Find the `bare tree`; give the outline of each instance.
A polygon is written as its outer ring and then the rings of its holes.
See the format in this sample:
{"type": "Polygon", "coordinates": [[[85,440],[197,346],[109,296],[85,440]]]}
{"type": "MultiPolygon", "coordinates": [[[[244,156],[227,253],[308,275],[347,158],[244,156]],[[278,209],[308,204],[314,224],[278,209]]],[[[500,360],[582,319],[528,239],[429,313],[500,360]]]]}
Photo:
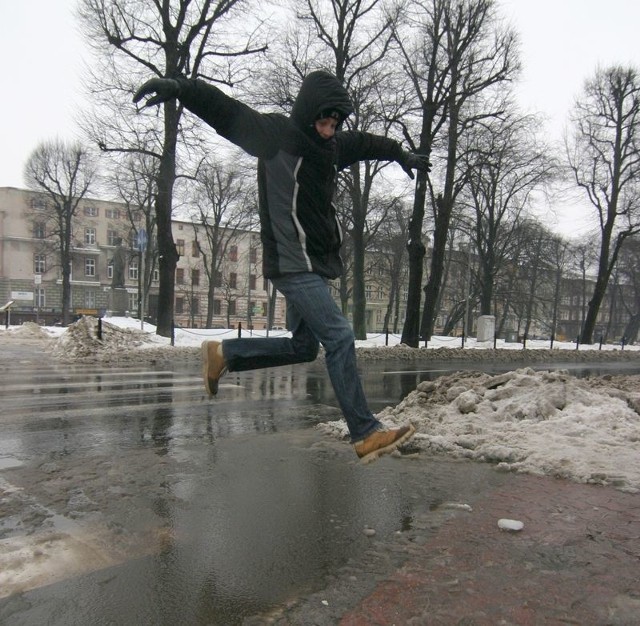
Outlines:
{"type": "Polygon", "coordinates": [[[552,305],[551,326],[550,331],[552,342],[555,340],[558,327],[559,315],[559,311],[562,283],[563,279],[567,272],[570,260],[570,243],[561,237],[557,235],[551,238],[549,248],[549,260],[553,274],[553,288],[552,305]]]}
{"type": "Polygon", "coordinates": [[[178,256],[171,229],[173,191],[176,178],[176,163],[179,135],[182,128],[182,107],[174,98],[162,104],[162,119],[156,120],[156,111],[142,110],[141,115],[146,130],[140,130],[140,124],[121,111],[132,111],[131,96],[143,81],[151,77],[170,77],[181,75],[206,78],[219,83],[231,84],[248,76],[248,68],[237,68],[236,62],[246,56],[266,49],[265,45],[253,45],[252,34],[239,35],[241,26],[255,27],[255,20],[247,18],[233,27],[229,21],[232,16],[241,16],[240,10],[249,4],[242,0],[203,0],[198,3],[182,0],[149,3],[142,0],[81,0],[80,14],[89,40],[99,52],[103,67],[94,73],[93,91],[97,98],[107,98],[113,105],[93,134],[102,150],[120,152],[141,151],[157,159],[159,163],[155,199],[160,277],[157,333],[170,337],[174,309],[175,272],[178,256]],[[130,135],[131,143],[123,144],[123,130],[130,135]]]}
{"type": "Polygon", "coordinates": [[[61,270],[62,286],[62,323],[66,326],[69,322],[71,303],[71,286],[70,282],[72,262],[73,224],[78,208],[83,199],[91,191],[96,179],[97,171],[96,165],[88,150],[79,143],[67,144],[59,140],[53,140],[41,144],[32,152],[25,165],[24,176],[28,188],[44,192],[48,198],[52,214],[44,216],[48,234],[56,239],[58,256],[61,270]]]}
{"type": "Polygon", "coordinates": [[[462,321],[465,336],[469,336],[473,325],[469,320],[477,299],[478,272],[476,255],[473,254],[473,245],[470,239],[463,239],[460,235],[465,233],[465,229],[452,228],[450,232],[443,267],[443,287],[439,292],[437,310],[445,312],[442,334],[448,335],[454,332],[457,325],[462,321]]]}
{"type": "Polygon", "coordinates": [[[522,116],[505,102],[503,116],[485,120],[484,124],[477,124],[466,133],[464,154],[461,158],[467,182],[459,201],[469,212],[469,232],[479,259],[480,311],[481,315],[491,315],[494,281],[506,262],[513,262],[513,248],[520,243],[516,234],[526,213],[532,194],[549,183],[556,173],[556,165],[550,154],[550,149],[537,138],[537,129],[541,126],[536,116],[522,116]]]}
{"type": "Polygon", "coordinates": [[[640,231],[640,78],[635,68],[613,67],[596,72],[594,77],[586,82],[582,96],[576,102],[572,117],[572,131],[566,142],[569,166],[576,184],[584,193],[594,208],[600,236],[596,280],[581,334],[581,343],[592,343],[599,310],[603,302],[609,280],[625,240],[640,231]]]}
{"type": "Polygon", "coordinates": [[[524,327],[522,331],[525,340],[529,337],[533,326],[540,328],[544,325],[544,330],[549,330],[546,321],[549,317],[548,312],[553,292],[554,269],[550,261],[553,243],[555,239],[550,231],[536,220],[532,219],[526,219],[522,226],[526,233],[526,246],[520,256],[520,273],[523,296],[523,316],[524,327]]]}
{"type": "Polygon", "coordinates": [[[461,3],[448,0],[417,0],[411,4],[409,24],[414,35],[400,31],[397,37],[403,60],[402,64],[413,93],[414,104],[412,111],[417,117],[417,126],[415,130],[403,120],[397,120],[402,126],[405,137],[414,151],[428,155],[438,144],[444,153],[445,163],[442,192],[436,193],[428,175],[418,173],[408,242],[410,275],[407,313],[402,341],[416,347],[421,333],[426,339],[431,336],[436,315],[438,298],[442,283],[448,235],[456,197],[462,185],[457,169],[459,140],[466,129],[479,120],[496,115],[499,111],[466,109],[481,94],[512,79],[519,68],[515,52],[515,36],[511,30],[500,27],[496,19],[494,0],[469,0],[461,3]],[[433,251],[429,279],[424,288],[426,305],[420,318],[420,287],[422,283],[422,265],[425,254],[422,233],[427,191],[434,211],[433,251]]]}
{"type": "Polygon", "coordinates": [[[138,273],[139,293],[139,314],[140,320],[144,310],[157,316],[157,303],[152,307],[147,307],[144,301],[149,294],[153,275],[158,264],[158,257],[155,204],[156,193],[156,184],[158,173],[158,162],[144,153],[131,153],[118,162],[117,166],[109,178],[113,187],[126,206],[132,236],[127,238],[135,243],[137,247],[142,271],[138,273]],[[142,229],[145,234],[147,244],[141,247],[139,239],[142,229]]]}
{"type": "Polygon", "coordinates": [[[402,296],[401,289],[406,283],[406,270],[407,252],[406,248],[408,216],[408,209],[400,202],[396,202],[393,206],[387,219],[382,222],[376,237],[376,251],[379,258],[388,288],[388,302],[383,327],[385,331],[397,332],[399,325],[399,312],[402,296]]]}
{"type": "Polygon", "coordinates": [[[196,244],[202,258],[202,265],[208,281],[206,326],[211,327],[213,319],[215,294],[229,246],[238,237],[238,231],[250,227],[252,216],[257,215],[256,201],[253,192],[253,187],[249,185],[243,171],[230,165],[224,165],[216,163],[205,163],[195,176],[195,209],[192,216],[196,244]]]}

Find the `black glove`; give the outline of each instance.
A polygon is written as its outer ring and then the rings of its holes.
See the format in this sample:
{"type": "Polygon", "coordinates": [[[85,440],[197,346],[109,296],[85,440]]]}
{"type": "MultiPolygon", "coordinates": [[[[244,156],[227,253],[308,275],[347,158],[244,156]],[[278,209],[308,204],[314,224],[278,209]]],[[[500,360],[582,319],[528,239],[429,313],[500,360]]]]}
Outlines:
{"type": "Polygon", "coordinates": [[[137,103],[144,97],[154,93],[157,94],[147,100],[143,107],[148,107],[161,104],[171,99],[179,96],[181,89],[178,80],[167,78],[155,78],[147,81],[137,90],[133,98],[133,102],[137,103]]]}
{"type": "Polygon", "coordinates": [[[426,155],[421,155],[403,150],[401,157],[398,161],[402,168],[413,181],[414,175],[413,170],[415,169],[426,172],[430,172],[431,164],[426,155]]]}

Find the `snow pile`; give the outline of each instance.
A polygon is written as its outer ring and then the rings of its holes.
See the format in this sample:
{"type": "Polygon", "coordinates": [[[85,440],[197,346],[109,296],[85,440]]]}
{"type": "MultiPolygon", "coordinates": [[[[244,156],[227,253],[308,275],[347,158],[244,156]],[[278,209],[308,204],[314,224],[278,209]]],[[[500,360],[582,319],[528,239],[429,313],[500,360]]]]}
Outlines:
{"type": "Polygon", "coordinates": [[[44,328],[33,322],[26,322],[19,326],[13,327],[9,330],[8,335],[13,338],[18,338],[22,340],[39,340],[48,339],[51,337],[44,328]]]}
{"type": "Polygon", "coordinates": [[[101,320],[101,338],[98,338],[99,319],[85,315],[77,322],[68,326],[53,344],[52,355],[65,362],[140,363],[194,359],[200,351],[190,347],[171,347],[168,339],[139,328],[139,323],[134,320],[124,323],[119,319],[112,323],[101,320]],[[134,321],[138,326],[134,326],[134,321]]]}
{"type": "Polygon", "coordinates": [[[101,338],[98,337],[99,333],[98,322],[96,318],[84,316],[78,321],[67,328],[65,333],[58,338],[54,344],[52,354],[58,358],[76,360],[82,359],[86,357],[105,356],[109,354],[115,354],[137,348],[148,341],[148,334],[131,328],[122,328],[103,321],[101,325],[101,338]]]}
{"type": "MultiPolygon", "coordinates": [[[[565,372],[539,372],[526,368],[496,376],[475,372],[458,373],[423,382],[396,407],[386,409],[377,416],[386,424],[393,425],[411,421],[418,431],[411,445],[420,449],[449,454],[455,457],[494,463],[503,470],[561,477],[584,483],[608,484],[629,491],[640,492],[640,389],[626,390],[615,388],[613,380],[595,382],[576,378],[565,372]]],[[[343,421],[321,424],[323,430],[346,437],[346,426],[343,421]]]]}

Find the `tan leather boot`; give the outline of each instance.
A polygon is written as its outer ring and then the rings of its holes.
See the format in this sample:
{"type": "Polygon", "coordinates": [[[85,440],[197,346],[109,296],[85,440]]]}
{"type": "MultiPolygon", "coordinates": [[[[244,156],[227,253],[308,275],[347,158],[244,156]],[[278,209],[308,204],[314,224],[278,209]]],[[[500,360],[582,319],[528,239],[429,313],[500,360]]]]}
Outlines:
{"type": "Polygon", "coordinates": [[[222,351],[222,343],[214,340],[207,340],[202,343],[203,373],[204,384],[207,392],[210,396],[216,395],[218,390],[218,381],[227,371],[226,365],[222,351]]]}
{"type": "Polygon", "coordinates": [[[354,444],[355,451],[362,463],[368,463],[375,460],[384,454],[388,454],[413,437],[415,433],[415,428],[410,424],[394,429],[387,429],[377,430],[364,439],[354,444]]]}

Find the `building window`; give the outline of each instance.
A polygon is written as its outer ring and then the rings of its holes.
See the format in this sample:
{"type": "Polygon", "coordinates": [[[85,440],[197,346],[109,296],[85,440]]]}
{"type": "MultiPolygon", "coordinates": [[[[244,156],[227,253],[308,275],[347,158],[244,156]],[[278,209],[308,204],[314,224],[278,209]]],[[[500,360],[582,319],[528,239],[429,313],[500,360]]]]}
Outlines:
{"type": "Polygon", "coordinates": [[[91,258],[85,258],[85,277],[95,277],[96,273],[96,264],[95,259],[91,258]]]}
{"type": "Polygon", "coordinates": [[[198,269],[192,269],[191,274],[191,280],[192,286],[199,286],[200,282],[200,270],[198,269]]]}
{"type": "Polygon", "coordinates": [[[96,294],[95,290],[89,289],[84,291],[84,307],[88,309],[96,309],[96,294]]]}
{"type": "Polygon", "coordinates": [[[153,272],[153,279],[151,279],[155,282],[158,282],[159,280],[159,271],[158,269],[154,269],[153,272]]]}
{"type": "Polygon", "coordinates": [[[138,258],[134,257],[129,264],[128,273],[129,279],[134,281],[138,280],[138,258]]]}
{"type": "Polygon", "coordinates": [[[220,315],[221,313],[221,301],[217,299],[214,299],[213,306],[213,314],[216,315],[220,315]]]}
{"type": "Polygon", "coordinates": [[[175,313],[178,314],[183,314],[184,312],[184,298],[181,297],[177,297],[175,303],[175,313]]]}
{"type": "Polygon", "coordinates": [[[256,276],[255,274],[251,274],[249,278],[249,289],[251,290],[255,290],[256,288],[256,276]]]}
{"type": "Polygon", "coordinates": [[[229,254],[229,260],[235,263],[238,259],[238,248],[235,244],[230,247],[229,254]]]}
{"type": "Polygon", "coordinates": [[[180,284],[180,285],[184,284],[184,269],[182,268],[177,268],[176,271],[176,284],[180,284]]]}
{"type": "Polygon", "coordinates": [[[84,241],[85,245],[94,245],[96,242],[96,229],[94,228],[85,228],[84,241]]]}
{"type": "Polygon", "coordinates": [[[184,256],[185,254],[185,241],[182,239],[177,239],[176,242],[176,246],[177,252],[179,256],[184,256]]]}
{"type": "Polygon", "coordinates": [[[107,230],[107,244],[110,246],[117,246],[120,242],[121,237],[120,236],[117,230],[108,229],[110,230],[107,230]]]}
{"type": "Polygon", "coordinates": [[[236,315],[236,301],[234,300],[230,300],[228,304],[228,314],[231,315],[236,315]]]}
{"type": "Polygon", "coordinates": [[[256,247],[252,247],[250,250],[250,263],[256,263],[257,261],[257,249],[256,247]]]}
{"type": "Polygon", "coordinates": [[[46,226],[44,222],[36,222],[33,226],[33,237],[37,239],[46,239],[46,226]]]}
{"type": "Polygon", "coordinates": [[[108,219],[118,220],[120,217],[120,213],[118,209],[106,208],[105,211],[105,217],[108,219]]]}
{"type": "Polygon", "coordinates": [[[269,290],[269,279],[265,278],[263,278],[263,285],[262,290],[266,292],[270,291],[269,290]]]}
{"type": "Polygon", "coordinates": [[[198,243],[196,240],[192,241],[192,249],[191,256],[197,259],[200,255],[200,251],[198,243]]]}
{"type": "Polygon", "coordinates": [[[132,311],[138,311],[139,303],[138,293],[130,293],[128,294],[129,306],[129,310],[132,311]]]}
{"type": "Polygon", "coordinates": [[[220,271],[215,271],[214,280],[214,287],[218,287],[222,286],[222,272],[220,271]]]}
{"type": "Polygon", "coordinates": [[[372,299],[372,290],[371,286],[366,286],[365,289],[365,299],[368,301],[372,299]]]}
{"type": "Polygon", "coordinates": [[[229,275],[229,287],[234,290],[237,286],[237,274],[233,272],[232,271],[229,275]]]}
{"type": "Polygon", "coordinates": [[[191,315],[198,315],[199,311],[199,299],[195,297],[194,296],[191,300],[191,307],[190,309],[191,315]]]}
{"type": "Polygon", "coordinates": [[[98,217],[99,213],[98,208],[93,206],[85,206],[84,209],[84,215],[88,217],[98,217]]]}
{"type": "Polygon", "coordinates": [[[47,201],[44,197],[37,195],[39,196],[32,196],[30,199],[30,205],[32,209],[47,209],[47,201]]]}
{"type": "Polygon", "coordinates": [[[34,257],[34,274],[42,274],[46,273],[46,256],[42,254],[36,254],[34,257]]]}
{"type": "Polygon", "coordinates": [[[35,287],[35,304],[37,308],[42,308],[46,307],[46,297],[44,288],[40,287],[35,287]]]}
{"type": "Polygon", "coordinates": [[[267,317],[268,315],[268,302],[266,301],[262,301],[262,310],[261,314],[263,317],[267,317]]]}

